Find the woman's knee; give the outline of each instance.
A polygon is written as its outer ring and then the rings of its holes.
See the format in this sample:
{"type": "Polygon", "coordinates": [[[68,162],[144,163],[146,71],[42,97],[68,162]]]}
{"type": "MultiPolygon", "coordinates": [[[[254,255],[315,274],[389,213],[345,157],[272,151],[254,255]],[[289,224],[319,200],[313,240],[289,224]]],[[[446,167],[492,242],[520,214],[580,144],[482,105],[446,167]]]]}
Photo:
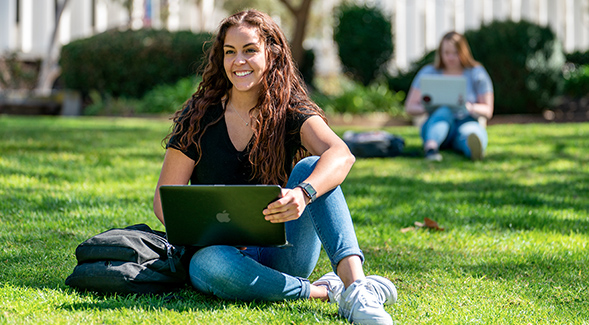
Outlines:
{"type": "Polygon", "coordinates": [[[231,276],[231,255],[240,254],[236,248],[228,246],[211,246],[200,249],[192,257],[189,266],[189,274],[191,283],[195,288],[204,293],[218,295],[215,288],[219,288],[221,284],[225,282],[227,278],[231,276]]]}
{"type": "Polygon", "coordinates": [[[488,143],[488,136],[486,130],[478,122],[474,121],[470,121],[463,124],[458,128],[458,133],[460,138],[465,142],[470,134],[476,134],[482,144],[483,148],[486,148],[488,143]]]}
{"type": "Polygon", "coordinates": [[[292,188],[299,184],[309,176],[313,171],[319,158],[318,156],[311,156],[302,159],[294,166],[288,181],[287,188],[292,188]]]}
{"type": "Polygon", "coordinates": [[[454,116],[450,108],[446,107],[440,107],[434,111],[423,125],[420,133],[423,140],[429,139],[433,135],[429,134],[432,132],[437,133],[448,133],[452,127],[454,120],[454,116]]]}

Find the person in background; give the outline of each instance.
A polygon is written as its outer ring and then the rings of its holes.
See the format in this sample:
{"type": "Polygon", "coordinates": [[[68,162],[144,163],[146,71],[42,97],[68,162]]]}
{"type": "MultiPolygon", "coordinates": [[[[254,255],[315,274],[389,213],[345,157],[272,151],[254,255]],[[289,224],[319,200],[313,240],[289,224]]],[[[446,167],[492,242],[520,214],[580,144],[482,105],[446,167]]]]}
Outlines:
{"type": "Polygon", "coordinates": [[[392,324],[392,319],[382,305],[394,303],[397,298],[396,287],[387,279],[377,275],[365,276],[363,269],[364,256],[359,247],[348,207],[340,187],[355,161],[347,146],[327,125],[323,111],[310,100],[293,61],[287,40],[278,25],[266,14],[253,9],[233,14],[221,22],[216,38],[209,51],[207,63],[198,89],[174,117],[174,127],[168,137],[166,151],[154,198],[154,211],[158,219],[164,223],[158,188],[162,185],[181,184],[276,184],[283,186],[282,197],[267,206],[262,217],[273,223],[285,223],[288,247],[251,247],[241,248],[220,245],[201,248],[192,257],[189,269],[191,284],[200,292],[225,299],[248,301],[279,301],[297,299],[319,299],[339,304],[339,314],[357,324],[392,324]],[[322,244],[334,269],[313,283],[307,279],[315,268],[322,244]]]}
{"type": "Polygon", "coordinates": [[[428,114],[422,102],[422,94],[420,90],[420,78],[426,75],[464,76],[467,81],[467,89],[466,104],[461,109],[453,110],[449,107],[439,107],[430,115],[422,126],[420,134],[423,140],[425,158],[434,161],[442,161],[442,156],[438,150],[447,148],[457,151],[474,160],[482,160],[488,143],[488,136],[484,125],[479,124],[479,118],[489,119],[493,117],[494,103],[493,85],[489,75],[483,66],[473,58],[467,41],[464,36],[453,31],[444,35],[435,54],[435,61],[433,65],[426,65],[418,72],[411,85],[405,104],[406,112],[413,116],[428,114]]]}

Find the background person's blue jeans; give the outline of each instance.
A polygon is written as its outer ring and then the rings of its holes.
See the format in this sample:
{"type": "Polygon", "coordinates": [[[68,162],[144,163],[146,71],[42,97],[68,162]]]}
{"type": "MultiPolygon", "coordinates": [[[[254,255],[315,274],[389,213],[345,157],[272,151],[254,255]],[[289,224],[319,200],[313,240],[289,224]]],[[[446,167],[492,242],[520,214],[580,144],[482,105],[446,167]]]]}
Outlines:
{"type": "MultiPolygon", "coordinates": [[[[335,271],[339,262],[345,257],[357,254],[363,260],[363,255],[359,247],[348,207],[340,187],[333,190],[319,197],[312,204],[308,205],[300,218],[286,223],[287,239],[292,246],[283,248],[271,247],[248,247],[245,251],[229,246],[211,246],[200,249],[191,259],[189,271],[191,282],[196,289],[205,294],[212,294],[225,299],[275,301],[310,297],[310,282],[307,278],[312,272],[317,262],[322,244],[335,271]]],[[[302,160],[294,167],[286,187],[293,188],[307,178],[315,167],[318,157],[309,157],[302,160]]]]}
{"type": "Polygon", "coordinates": [[[421,134],[424,144],[430,140],[434,140],[441,149],[449,148],[461,152],[467,157],[471,157],[470,150],[467,145],[467,138],[472,133],[476,134],[481,141],[483,152],[486,148],[488,143],[488,136],[486,130],[472,117],[468,115],[463,118],[457,118],[453,113],[449,107],[440,107],[432,113],[422,127],[421,134]]]}

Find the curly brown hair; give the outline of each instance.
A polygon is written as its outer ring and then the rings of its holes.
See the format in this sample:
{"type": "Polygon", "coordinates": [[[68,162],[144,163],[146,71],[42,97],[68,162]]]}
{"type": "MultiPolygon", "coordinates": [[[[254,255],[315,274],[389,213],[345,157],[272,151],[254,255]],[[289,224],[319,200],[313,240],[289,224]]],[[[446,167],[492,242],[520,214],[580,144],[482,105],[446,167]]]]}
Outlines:
{"type": "MultiPolygon", "coordinates": [[[[224,69],[224,53],[223,48],[225,37],[229,28],[245,24],[257,29],[261,38],[265,41],[266,54],[268,65],[263,77],[261,91],[256,105],[252,110],[257,109],[253,139],[248,157],[253,169],[252,179],[259,179],[265,184],[278,184],[285,185],[288,178],[284,162],[286,158],[285,146],[286,130],[285,122],[288,115],[295,112],[320,116],[327,122],[324,113],[309,97],[305,86],[293,60],[290,48],[284,35],[279,26],[266,14],[256,10],[247,10],[235,14],[222,21],[212,45],[208,50],[208,59],[202,75],[202,80],[196,91],[183,107],[175,113],[172,119],[175,126],[173,130],[164,140],[165,141],[174,136],[179,136],[179,150],[185,150],[194,143],[199,157],[196,163],[197,165],[202,155],[200,142],[203,134],[209,126],[218,122],[223,116],[205,125],[200,123],[206,111],[216,104],[220,104],[232,87],[224,69]],[[188,129],[183,131],[183,123],[189,119],[188,129]]],[[[293,164],[308,154],[302,147],[295,158],[293,164]]]]}

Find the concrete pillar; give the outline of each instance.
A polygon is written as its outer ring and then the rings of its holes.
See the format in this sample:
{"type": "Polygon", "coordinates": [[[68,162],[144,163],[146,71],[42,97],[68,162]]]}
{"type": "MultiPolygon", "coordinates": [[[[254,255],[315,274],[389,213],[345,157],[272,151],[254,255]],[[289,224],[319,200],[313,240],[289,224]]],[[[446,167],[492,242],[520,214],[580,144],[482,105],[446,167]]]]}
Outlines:
{"type": "Polygon", "coordinates": [[[584,51],[589,50],[589,2],[582,0],[577,1],[577,6],[575,10],[578,15],[578,20],[576,24],[578,27],[576,37],[577,46],[577,50],[584,51]]]}
{"type": "Polygon", "coordinates": [[[164,26],[162,26],[161,15],[161,7],[162,5],[161,0],[150,0],[151,2],[151,24],[152,28],[156,29],[160,29],[164,26]]]}
{"type": "Polygon", "coordinates": [[[72,12],[71,7],[72,9],[72,3],[68,2],[68,5],[65,7],[60,19],[60,27],[58,33],[58,39],[61,44],[68,44],[71,40],[71,35],[72,31],[71,24],[72,12]]]}
{"type": "MultiPolygon", "coordinates": [[[[408,67],[410,63],[416,59],[416,57],[420,57],[424,52],[424,48],[422,42],[424,33],[420,23],[422,21],[419,16],[419,2],[410,0],[402,0],[406,17],[405,24],[402,29],[407,35],[404,42],[406,51],[404,59],[402,63],[404,68],[408,67]]],[[[398,14],[396,18],[400,18],[398,14]]]]}
{"type": "Polygon", "coordinates": [[[465,30],[478,29],[481,24],[481,17],[482,19],[480,1],[470,1],[466,0],[468,1],[464,1],[464,13],[465,17],[464,22],[465,26],[465,30]]]}
{"type": "Polygon", "coordinates": [[[458,32],[463,34],[465,30],[465,0],[454,0],[454,16],[455,14],[454,21],[454,30],[458,32]]]}
{"type": "Polygon", "coordinates": [[[216,21],[215,10],[215,0],[202,0],[202,14],[203,20],[202,31],[214,31],[218,24],[218,21],[216,21]]]}
{"type": "Polygon", "coordinates": [[[566,38],[564,24],[565,19],[564,18],[566,6],[566,1],[558,0],[548,0],[547,4],[547,8],[548,20],[547,18],[548,25],[559,39],[560,39],[563,45],[566,38]]]}
{"type": "Polygon", "coordinates": [[[511,13],[510,15],[512,20],[516,22],[520,21],[522,16],[522,11],[521,13],[522,7],[522,0],[511,0],[511,8],[510,6],[511,13]]]}
{"type": "Polygon", "coordinates": [[[529,21],[533,21],[537,22],[538,20],[538,2],[533,0],[522,0],[521,3],[521,19],[524,20],[529,21]]]}
{"type": "Polygon", "coordinates": [[[548,25],[548,11],[549,13],[548,6],[548,0],[537,0],[538,4],[538,18],[537,23],[544,26],[548,25]]]}
{"type": "Polygon", "coordinates": [[[108,29],[115,28],[121,26],[126,26],[129,20],[128,12],[125,7],[118,2],[109,1],[105,3],[107,11],[106,13],[107,21],[106,25],[108,29]]]}
{"type": "Polygon", "coordinates": [[[0,55],[15,50],[16,46],[16,0],[2,0],[0,3],[0,55]]]}
{"type": "Polygon", "coordinates": [[[496,0],[491,3],[493,16],[492,14],[492,20],[498,20],[503,21],[509,18],[508,12],[509,6],[507,5],[505,0],[496,0]]]}
{"type": "Polygon", "coordinates": [[[178,7],[177,16],[178,22],[176,30],[189,30],[196,33],[201,31],[203,23],[202,2],[199,6],[196,3],[181,1],[178,3],[178,7]]]}
{"type": "Polygon", "coordinates": [[[144,0],[133,0],[133,9],[131,15],[131,25],[132,29],[141,29],[143,26],[144,4],[144,0]]]}
{"type": "Polygon", "coordinates": [[[180,5],[179,0],[169,0],[169,14],[167,28],[171,31],[175,31],[179,29],[180,23],[180,5]]]}
{"type": "Polygon", "coordinates": [[[438,45],[439,39],[438,41],[437,24],[438,18],[437,11],[436,0],[425,0],[425,46],[428,51],[435,49],[438,45]]]}
{"type": "Polygon", "coordinates": [[[92,0],[71,0],[68,4],[70,11],[71,15],[69,29],[71,30],[70,34],[71,40],[88,37],[93,34],[92,25],[92,0]]]}
{"type": "Polygon", "coordinates": [[[575,25],[579,22],[576,18],[578,17],[575,12],[575,0],[566,0],[565,2],[564,19],[565,17],[564,26],[564,37],[561,41],[565,52],[572,52],[575,50],[575,46],[576,30],[575,25]]]}
{"type": "Polygon", "coordinates": [[[408,67],[407,58],[407,36],[414,37],[415,35],[409,33],[414,32],[414,31],[408,29],[407,24],[407,15],[406,0],[395,0],[395,39],[396,55],[395,62],[398,69],[405,69],[408,67]]]}
{"type": "Polygon", "coordinates": [[[26,55],[33,57],[37,57],[45,55],[54,26],[55,22],[55,4],[51,1],[43,1],[21,0],[20,4],[21,48],[26,55]]]}
{"type": "Polygon", "coordinates": [[[483,9],[482,7],[483,16],[482,14],[483,23],[488,24],[492,22],[494,17],[493,16],[493,0],[481,0],[483,3],[483,9]]]}
{"type": "Polygon", "coordinates": [[[104,0],[99,0],[95,2],[94,15],[94,22],[95,20],[94,29],[94,33],[102,33],[108,29],[108,7],[104,0]]]}
{"type": "Polygon", "coordinates": [[[442,36],[448,29],[447,25],[446,16],[446,0],[436,0],[435,7],[435,13],[436,17],[435,22],[435,29],[436,33],[435,38],[437,44],[442,36]]]}

